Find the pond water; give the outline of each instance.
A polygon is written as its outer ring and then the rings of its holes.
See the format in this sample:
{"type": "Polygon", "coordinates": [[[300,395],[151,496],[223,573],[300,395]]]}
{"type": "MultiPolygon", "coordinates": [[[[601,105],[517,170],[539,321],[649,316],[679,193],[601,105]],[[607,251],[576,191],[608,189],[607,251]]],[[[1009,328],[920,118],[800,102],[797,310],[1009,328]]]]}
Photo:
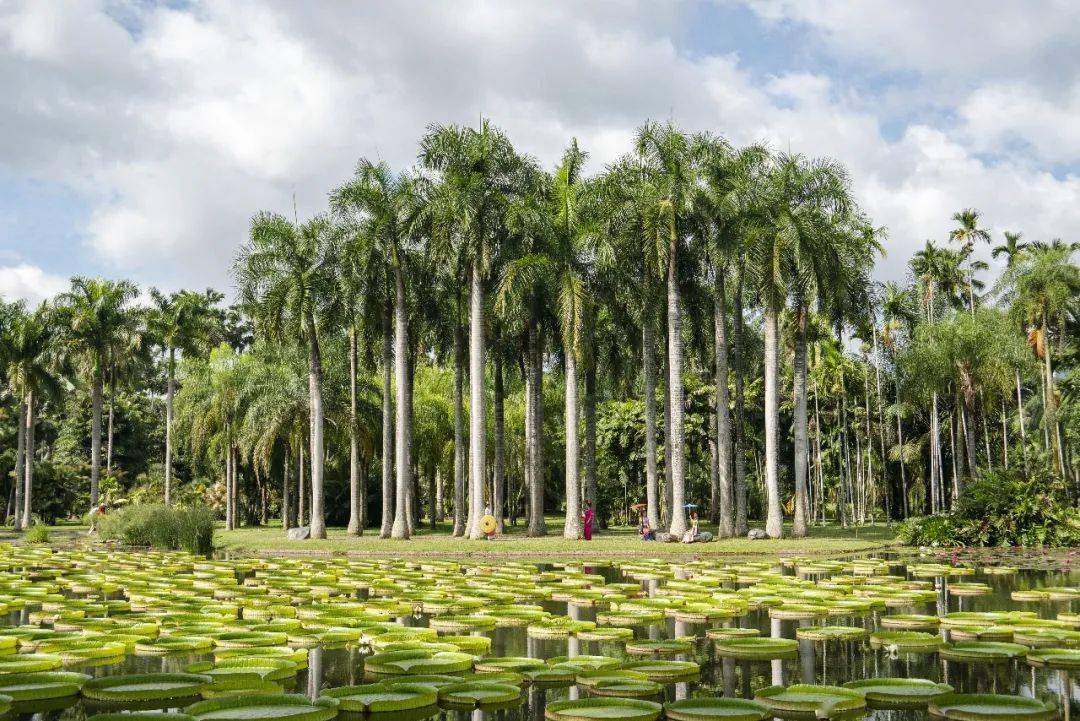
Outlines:
{"type": "MultiPolygon", "coordinates": [[[[970,567],[966,576],[936,575],[922,567],[939,559],[878,556],[876,575],[888,577],[895,588],[919,588],[924,592],[921,600],[843,614],[833,610],[827,618],[788,620],[772,618],[765,604],[739,617],[696,623],[666,618],[658,623],[633,627],[634,639],[692,639],[691,651],[662,658],[698,662],[701,674],[692,680],[663,684],[661,702],[697,697],[753,698],[756,692],[773,685],[810,684],[840,685],[858,679],[886,677],[920,678],[949,684],[959,693],[988,693],[1018,695],[1053,702],[1067,719],[1078,707],[1080,696],[1073,688],[1067,672],[1031,666],[1021,658],[995,663],[946,660],[938,651],[911,653],[889,645],[873,648],[868,635],[883,630],[881,619],[892,614],[922,614],[943,617],[950,613],[1018,610],[1035,612],[1040,619],[1056,619],[1060,613],[1080,612],[1080,591],[1066,600],[1016,600],[1014,593],[1038,588],[1073,589],[1080,587],[1080,574],[1067,560],[1015,560],[1016,572],[986,573],[987,562],[947,557],[944,564],[970,567]],[[854,640],[826,641],[799,640],[794,658],[754,661],[722,657],[706,632],[719,627],[755,628],[764,637],[795,639],[799,627],[834,625],[865,628],[867,635],[854,640]]],[[[351,643],[343,645],[310,647],[307,668],[281,683],[287,691],[315,698],[328,688],[372,682],[363,662],[373,651],[367,644],[351,643]]],[[[570,638],[532,638],[522,626],[470,632],[491,638],[490,656],[548,659],[559,656],[599,655],[630,662],[650,657],[628,654],[623,641],[593,641],[570,638]]],[[[576,562],[570,565],[532,564],[538,572],[585,574],[609,584],[634,584],[644,597],[663,598],[668,584],[691,578],[709,568],[740,568],[722,560],[700,560],[687,569],[676,562],[649,562],[668,573],[648,574],[635,567],[626,572],[619,564],[576,562]]],[[[383,718],[424,718],[519,721],[543,719],[546,705],[554,701],[588,697],[587,690],[573,684],[543,688],[527,684],[519,705],[495,710],[455,711],[431,708],[427,715],[388,713],[383,718]]],[[[213,654],[129,655],[122,660],[98,664],[65,664],[64,670],[77,670],[92,676],[181,671],[199,661],[213,661],[213,654]]],[[[813,561],[780,563],[762,565],[759,572],[821,583],[836,576],[851,577],[851,570],[813,561]]],[[[74,698],[53,710],[17,709],[14,718],[79,720],[99,711],[74,698]]],[[[605,608],[544,599],[537,604],[553,616],[595,622],[605,608]]],[[[50,628],[48,618],[39,614],[40,605],[31,603],[6,615],[9,628],[36,622],[50,628]]],[[[70,601],[126,598],[123,590],[106,589],[107,594],[66,589],[62,592],[70,601]]],[[[868,711],[868,719],[928,719],[926,710],[903,711],[868,711]]],[[[392,621],[408,627],[426,627],[432,617],[417,610],[392,621]]],[[[735,591],[753,584],[753,577],[710,583],[717,591],[735,591]]],[[[407,581],[398,588],[379,589],[379,598],[409,595],[407,581]]],[[[240,586],[256,572],[246,567],[236,575],[240,586]]],[[[1059,646],[1080,646],[1064,631],[1059,646]]],[[[955,641],[948,627],[934,631],[946,641],[955,641]]],[[[6,571],[26,580],[26,567],[6,571]]],[[[369,599],[370,590],[360,589],[354,600],[369,599]]],[[[278,572],[291,573],[289,561],[278,572]]],[[[985,629],[989,624],[982,620],[973,625],[985,629]]],[[[997,556],[988,565],[1003,563],[997,556]]],[[[461,588],[470,587],[465,575],[461,588]]],[[[313,573],[326,571],[317,564],[313,573]]],[[[95,569],[104,575],[108,566],[95,569]]],[[[418,568],[403,562],[401,568],[418,568]]]]}

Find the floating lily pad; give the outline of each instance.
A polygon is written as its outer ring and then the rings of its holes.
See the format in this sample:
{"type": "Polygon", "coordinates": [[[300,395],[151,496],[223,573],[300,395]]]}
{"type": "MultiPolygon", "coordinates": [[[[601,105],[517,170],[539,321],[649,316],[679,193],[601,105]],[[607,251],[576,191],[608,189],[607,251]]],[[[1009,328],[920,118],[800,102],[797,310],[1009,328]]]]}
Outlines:
{"type": "Polygon", "coordinates": [[[438,700],[441,705],[450,708],[487,708],[509,704],[513,704],[519,701],[521,696],[521,689],[515,685],[500,683],[477,681],[442,686],[438,691],[438,700]]]}
{"type": "Polygon", "coordinates": [[[930,701],[945,694],[951,693],[954,689],[947,684],[933,682],[929,680],[914,678],[874,678],[852,681],[844,684],[845,688],[852,689],[864,694],[871,708],[892,710],[925,708],[930,701]]]}
{"type": "Polygon", "coordinates": [[[706,631],[707,638],[717,640],[740,638],[755,637],[760,636],[760,631],[755,628],[727,627],[711,628],[706,631]]]}
{"type": "Polygon", "coordinates": [[[798,640],[764,637],[750,637],[719,640],[715,643],[717,654],[721,656],[743,660],[767,660],[789,658],[794,658],[798,653],[798,640]]]}
{"type": "Polygon", "coordinates": [[[999,642],[961,642],[942,647],[939,654],[943,659],[976,663],[994,663],[1007,661],[1016,658],[1022,658],[1028,653],[1028,648],[1020,644],[999,642]]]}
{"type": "MultiPolygon", "coordinates": [[[[1033,666],[1064,670],[1073,670],[1080,669],[1080,649],[1072,648],[1045,648],[1029,651],[1026,656],[1027,663],[1033,666]]],[[[1,686],[0,693],[6,693],[1,686]]]]}
{"type": "Polygon", "coordinates": [[[981,721],[995,719],[1014,721],[1046,721],[1057,718],[1058,714],[1054,707],[1036,699],[1017,696],[989,694],[948,694],[932,701],[928,706],[931,716],[959,721],[981,721]]]}
{"type": "Polygon", "coordinates": [[[624,663],[621,668],[625,670],[636,671],[644,674],[650,680],[661,683],[668,683],[690,679],[696,677],[700,672],[700,668],[697,663],[689,661],[659,660],[650,660],[624,663]]]}
{"type": "Polygon", "coordinates": [[[815,641],[848,640],[860,640],[867,634],[864,628],[852,626],[810,626],[796,629],[796,638],[815,641]]]}
{"type": "Polygon", "coordinates": [[[32,701],[73,696],[78,694],[81,688],[91,677],[85,674],[59,671],[0,675],[0,694],[9,696],[16,702],[32,701]]]}
{"type": "Polygon", "coordinates": [[[206,637],[184,636],[163,636],[153,639],[149,639],[136,643],[135,650],[137,654],[156,655],[184,652],[190,653],[195,652],[209,651],[213,646],[213,640],[206,637]]]}
{"type": "Polygon", "coordinates": [[[475,662],[474,667],[476,671],[496,671],[511,670],[520,672],[541,669],[547,666],[545,660],[528,657],[487,657],[479,660],[475,662]]]}
{"type": "Polygon", "coordinates": [[[849,689],[835,686],[804,684],[797,684],[788,687],[778,686],[768,687],[757,692],[755,700],[767,706],[773,714],[782,718],[805,719],[839,718],[861,713],[866,708],[866,699],[862,693],[849,689]]]}
{"type": "Polygon", "coordinates": [[[548,703],[545,710],[545,717],[551,721],[591,721],[595,719],[603,719],[607,721],[654,721],[659,718],[663,707],[658,703],[637,699],[615,698],[589,698],[585,699],[559,701],[548,703]]]}
{"type": "Polygon", "coordinates": [[[884,631],[871,634],[870,639],[871,646],[885,648],[891,651],[922,653],[935,651],[944,644],[944,640],[939,636],[929,633],[914,631],[884,631]]]}
{"type": "Polygon", "coordinates": [[[693,644],[688,641],[669,639],[661,640],[644,640],[628,641],[625,648],[627,653],[637,655],[673,655],[692,652],[693,644]]]}
{"type": "Polygon", "coordinates": [[[325,691],[324,695],[338,700],[341,711],[368,713],[394,712],[426,707],[436,704],[438,700],[437,691],[431,686],[424,684],[402,683],[385,683],[379,683],[335,688],[325,691]]]}
{"type": "Polygon", "coordinates": [[[769,708],[757,702],[734,698],[694,698],[672,702],[664,706],[665,718],[671,721],[710,721],[721,718],[725,721],[762,721],[771,715],[769,708]]]}
{"type": "Polygon", "coordinates": [[[64,664],[60,656],[52,654],[45,654],[31,653],[29,654],[19,654],[0,656],[0,674],[19,673],[31,673],[58,669],[64,664]]]}
{"type": "Polygon", "coordinates": [[[101,677],[88,680],[82,687],[82,694],[90,699],[113,702],[140,701],[154,701],[192,697],[198,695],[212,684],[212,679],[207,675],[184,673],[155,673],[151,674],[133,674],[101,677]]]}
{"type": "Polygon", "coordinates": [[[365,661],[365,669],[371,673],[387,675],[433,674],[456,673],[469,670],[473,667],[473,656],[458,652],[431,652],[416,650],[381,653],[370,656],[365,661]]]}
{"type": "Polygon", "coordinates": [[[338,700],[326,697],[321,697],[312,702],[305,696],[297,694],[263,695],[256,694],[212,699],[196,703],[183,710],[197,721],[328,721],[338,714],[338,700]]]}

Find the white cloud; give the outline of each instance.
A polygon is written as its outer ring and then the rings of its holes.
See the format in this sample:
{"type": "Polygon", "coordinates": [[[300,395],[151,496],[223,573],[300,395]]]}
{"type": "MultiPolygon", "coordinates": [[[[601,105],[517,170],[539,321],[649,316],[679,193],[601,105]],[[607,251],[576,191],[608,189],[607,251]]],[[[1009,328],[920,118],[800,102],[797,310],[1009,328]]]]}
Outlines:
{"type": "Polygon", "coordinates": [[[7,301],[24,300],[33,305],[47,299],[64,290],[68,286],[67,279],[47,273],[37,266],[23,263],[15,265],[0,266],[0,298],[7,301]]]}
{"type": "Polygon", "coordinates": [[[647,118],[671,118],[691,129],[710,129],[741,143],[765,139],[775,147],[836,158],[850,167],[858,193],[876,222],[891,227],[890,256],[879,269],[882,277],[900,277],[908,255],[928,237],[944,239],[952,211],[977,206],[994,229],[1023,229],[1031,238],[1063,234],[1080,222],[1080,191],[1076,177],[1054,177],[1043,167],[1061,147],[1070,159],[1080,152],[1074,119],[1080,112],[1079,90],[1059,100],[1076,63],[1059,62],[1048,73],[1027,56],[1072,43],[1069,5],[1051,3],[1051,12],[1031,12],[1029,3],[1002,3],[986,13],[928,2],[758,3],[753,7],[770,22],[804,24],[836,58],[856,58],[870,70],[901,70],[940,76],[958,121],[918,120],[888,138],[882,129],[896,108],[883,99],[889,90],[860,95],[837,73],[795,66],[765,78],[749,73],[736,52],[708,55],[686,52],[676,40],[682,5],[629,0],[618,3],[551,2],[539,4],[494,2],[303,5],[290,2],[203,0],[184,10],[138,4],[128,7],[130,32],[98,5],[35,0],[0,9],[0,164],[17,174],[67,183],[92,205],[85,241],[110,270],[161,286],[227,284],[230,261],[256,209],[291,211],[294,191],[302,216],[323,209],[327,191],[347,176],[360,156],[383,158],[400,167],[414,162],[417,140],[429,123],[476,123],[482,115],[504,128],[519,147],[551,165],[573,135],[591,152],[594,170],[627,150],[634,128],[647,118]],[[1032,153],[984,154],[1014,138],[1030,145],[1032,153]],[[970,82],[979,71],[988,74],[986,83],[970,82]]]}

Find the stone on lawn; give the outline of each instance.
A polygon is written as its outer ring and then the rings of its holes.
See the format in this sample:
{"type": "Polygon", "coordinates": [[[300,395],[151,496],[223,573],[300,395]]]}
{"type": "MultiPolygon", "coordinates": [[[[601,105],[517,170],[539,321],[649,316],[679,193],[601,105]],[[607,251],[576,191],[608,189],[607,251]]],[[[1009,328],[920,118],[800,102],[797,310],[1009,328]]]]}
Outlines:
{"type": "Polygon", "coordinates": [[[287,532],[287,536],[288,540],[303,540],[309,538],[310,534],[310,527],[297,527],[295,528],[290,528],[287,532]]]}
{"type": "Polygon", "coordinates": [[[750,530],[747,535],[748,540],[763,540],[768,537],[766,532],[762,529],[755,528],[750,530]]]}

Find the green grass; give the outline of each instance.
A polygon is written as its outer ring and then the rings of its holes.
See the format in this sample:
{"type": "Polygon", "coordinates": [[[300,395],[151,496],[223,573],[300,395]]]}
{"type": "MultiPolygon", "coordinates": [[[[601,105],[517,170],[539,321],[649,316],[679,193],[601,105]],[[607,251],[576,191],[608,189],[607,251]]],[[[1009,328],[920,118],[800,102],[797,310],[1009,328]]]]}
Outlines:
{"type": "MultiPolygon", "coordinates": [[[[470,541],[450,536],[450,526],[441,523],[434,532],[425,527],[407,541],[379,539],[377,529],[367,529],[362,537],[348,537],[342,528],[330,528],[326,540],[288,541],[280,526],[217,531],[214,542],[219,550],[260,555],[317,555],[344,554],[362,556],[409,556],[477,558],[526,558],[540,560],[552,560],[564,558],[693,557],[725,556],[736,557],[774,557],[778,555],[836,556],[882,549],[896,544],[892,529],[879,525],[845,529],[835,526],[813,527],[810,538],[751,541],[744,539],[728,539],[702,544],[640,542],[634,528],[620,527],[594,533],[593,540],[588,542],[561,538],[561,518],[550,517],[548,521],[549,535],[541,538],[527,538],[521,525],[492,541],[470,541]]],[[[702,529],[714,530],[703,524],[702,529]]]]}

